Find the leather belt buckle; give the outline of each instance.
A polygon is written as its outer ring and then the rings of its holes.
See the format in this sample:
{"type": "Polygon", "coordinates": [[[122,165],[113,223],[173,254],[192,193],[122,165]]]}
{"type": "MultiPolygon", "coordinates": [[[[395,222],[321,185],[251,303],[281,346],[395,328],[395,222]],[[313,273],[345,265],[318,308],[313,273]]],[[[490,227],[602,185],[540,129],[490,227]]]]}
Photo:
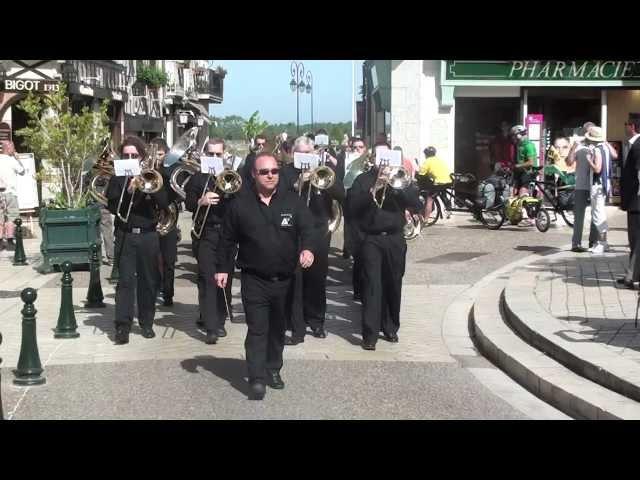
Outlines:
{"type": "Polygon", "coordinates": [[[135,234],[139,234],[142,233],[142,229],[137,227],[135,227],[131,229],[131,232],[135,234]]]}

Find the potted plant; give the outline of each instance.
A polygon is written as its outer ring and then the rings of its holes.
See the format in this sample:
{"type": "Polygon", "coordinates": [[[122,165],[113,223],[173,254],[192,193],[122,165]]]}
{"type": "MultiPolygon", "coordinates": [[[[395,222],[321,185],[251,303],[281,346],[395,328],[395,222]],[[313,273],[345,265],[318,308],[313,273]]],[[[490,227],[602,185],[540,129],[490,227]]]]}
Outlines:
{"type": "Polygon", "coordinates": [[[136,79],[141,82],[145,84],[150,88],[157,89],[168,84],[169,80],[168,74],[163,70],[154,66],[149,66],[143,65],[137,69],[136,79]]]}
{"type": "Polygon", "coordinates": [[[88,264],[90,243],[99,243],[98,228],[101,214],[97,205],[88,205],[87,175],[95,158],[99,155],[110,133],[107,112],[108,100],[104,101],[98,111],[90,111],[88,107],[83,107],[81,113],[73,113],[66,92],[66,85],[61,84],[59,91],[44,95],[31,93],[20,103],[27,116],[27,126],[15,133],[24,138],[24,143],[43,164],[37,176],[39,181],[47,181],[54,198],[40,208],[39,224],[42,230],[41,252],[44,259],[38,270],[44,273],[48,273],[67,259],[74,264],[88,264]]]}

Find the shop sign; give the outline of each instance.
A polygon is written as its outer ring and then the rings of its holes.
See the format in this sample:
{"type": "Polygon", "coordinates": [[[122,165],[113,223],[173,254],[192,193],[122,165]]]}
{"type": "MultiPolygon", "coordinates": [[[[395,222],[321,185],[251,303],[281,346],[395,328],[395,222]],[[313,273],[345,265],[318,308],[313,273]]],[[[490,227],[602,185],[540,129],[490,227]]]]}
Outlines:
{"type": "Polygon", "coordinates": [[[632,61],[612,61],[598,60],[580,61],[566,60],[562,61],[519,60],[515,61],[446,61],[446,80],[476,80],[485,81],[489,80],[540,81],[556,81],[560,80],[573,81],[582,81],[640,80],[640,62],[632,61]]]}
{"type": "Polygon", "coordinates": [[[54,92],[59,90],[59,81],[55,80],[41,80],[19,79],[5,79],[2,83],[2,90],[8,92],[26,92],[30,91],[39,92],[54,92]]]}

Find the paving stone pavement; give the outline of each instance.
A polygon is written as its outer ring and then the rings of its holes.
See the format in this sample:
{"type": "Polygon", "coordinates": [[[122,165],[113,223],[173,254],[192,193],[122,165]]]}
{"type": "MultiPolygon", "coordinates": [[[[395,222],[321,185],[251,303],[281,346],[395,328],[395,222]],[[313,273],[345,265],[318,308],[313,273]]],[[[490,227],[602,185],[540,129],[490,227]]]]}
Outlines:
{"type": "MultiPolygon", "coordinates": [[[[381,340],[375,353],[360,349],[360,303],[352,301],[349,262],[336,255],[343,242],[339,233],[332,241],[332,253],[328,289],[327,339],[317,339],[309,335],[303,344],[286,348],[283,374],[291,387],[268,395],[273,398],[292,399],[287,410],[272,401],[269,408],[251,407],[200,410],[177,400],[168,406],[157,405],[158,410],[125,410],[104,406],[109,401],[127,405],[130,388],[150,398],[165,398],[163,388],[176,392],[177,399],[190,395],[199,406],[212,395],[226,404],[247,394],[242,388],[245,324],[227,323],[228,336],[214,346],[204,344],[204,335],[196,329],[197,307],[196,268],[187,243],[179,244],[174,308],[164,308],[158,303],[155,329],[158,337],[149,340],[142,338],[134,325],[129,345],[116,347],[113,343],[114,288],[105,280],[112,268],[103,266],[101,273],[106,309],[83,309],[90,274],[85,271],[73,271],[73,297],[80,338],[72,340],[53,339],[59,306],[61,274],[39,275],[32,270],[38,262],[39,239],[26,240],[25,245],[30,266],[12,267],[7,251],[0,255],[0,299],[0,330],[5,338],[1,347],[5,409],[15,418],[528,418],[475,378],[485,378],[500,390],[509,387],[494,366],[479,357],[468,358],[469,370],[462,368],[443,342],[442,321],[449,303],[488,272],[513,260],[550,249],[556,244],[566,243],[571,231],[565,228],[553,229],[547,234],[510,227],[493,233],[462,215],[451,219],[426,230],[421,238],[409,245],[402,308],[400,342],[394,345],[381,340]],[[37,289],[37,330],[40,355],[48,380],[47,387],[22,389],[10,384],[19,353],[21,300],[15,294],[28,285],[37,289]],[[296,404],[321,392],[341,390],[356,399],[379,384],[375,407],[363,399],[341,405],[337,398],[316,410],[296,404]],[[214,358],[228,363],[224,370],[200,365],[200,384],[195,387],[191,376],[185,376],[185,362],[214,358]],[[65,393],[83,398],[85,408],[60,406],[65,393]],[[150,386],[141,380],[144,371],[151,380],[150,386]],[[171,381],[163,386],[164,374],[171,381]],[[412,394],[419,386],[422,395],[412,394]],[[427,385],[434,381],[438,391],[427,385]],[[83,381],[90,391],[84,393],[83,381]],[[408,396],[403,402],[403,388],[408,396]]],[[[239,281],[234,283],[232,302],[236,317],[242,319],[239,281]]],[[[189,232],[190,220],[181,215],[182,232],[189,232]]],[[[459,321],[465,326],[467,319],[463,314],[459,321]]]]}

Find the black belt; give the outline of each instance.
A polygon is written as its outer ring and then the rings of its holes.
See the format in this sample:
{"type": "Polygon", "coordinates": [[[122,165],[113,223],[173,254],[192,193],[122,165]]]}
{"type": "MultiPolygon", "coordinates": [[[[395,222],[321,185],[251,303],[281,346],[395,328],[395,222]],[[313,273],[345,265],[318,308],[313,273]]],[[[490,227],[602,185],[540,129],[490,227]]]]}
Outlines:
{"type": "Polygon", "coordinates": [[[382,236],[395,235],[401,233],[401,231],[397,230],[399,231],[392,231],[386,232],[388,231],[378,232],[363,232],[367,235],[374,236],[382,236]]]}
{"type": "Polygon", "coordinates": [[[145,233],[156,232],[158,227],[154,226],[141,227],[125,226],[126,227],[121,226],[120,225],[119,229],[124,232],[127,233],[140,234],[145,233]]]}
{"type": "Polygon", "coordinates": [[[290,279],[292,276],[292,274],[277,274],[269,275],[250,269],[243,269],[243,272],[253,275],[264,280],[273,282],[278,281],[282,281],[290,279]]]}

